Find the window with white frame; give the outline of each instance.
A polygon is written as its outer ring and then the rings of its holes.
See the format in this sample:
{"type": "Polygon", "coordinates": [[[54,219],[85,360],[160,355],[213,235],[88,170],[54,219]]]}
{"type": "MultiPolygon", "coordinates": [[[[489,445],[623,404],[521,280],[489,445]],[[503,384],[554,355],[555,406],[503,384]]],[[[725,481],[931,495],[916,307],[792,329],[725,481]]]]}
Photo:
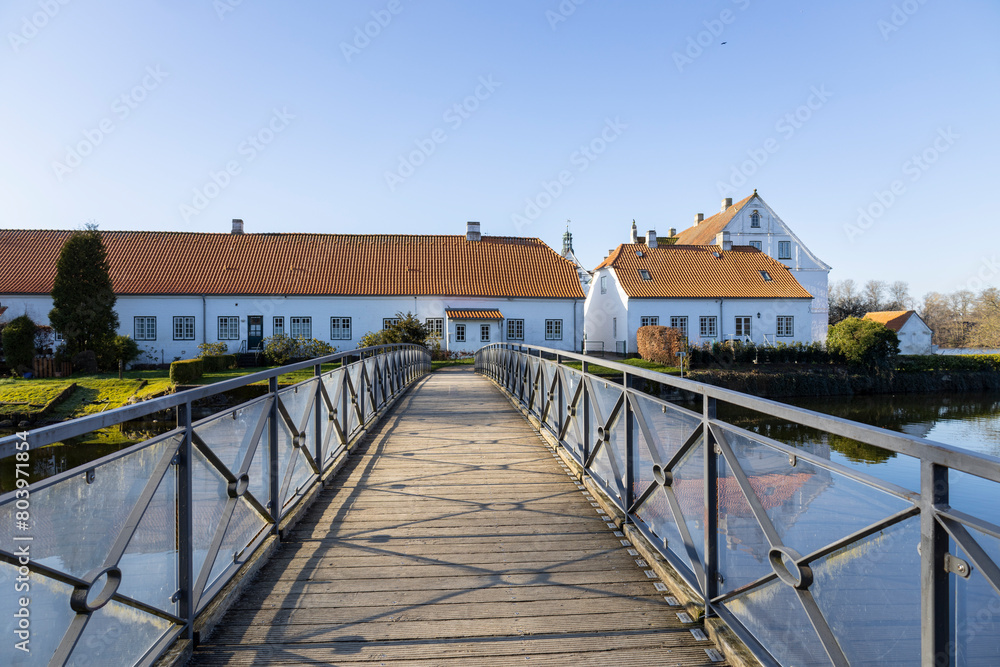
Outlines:
{"type": "Polygon", "coordinates": [[[460,323],[456,323],[455,328],[455,338],[456,342],[466,342],[466,324],[460,323]]]}
{"type": "Polygon", "coordinates": [[[134,318],[134,339],[138,341],[152,341],[156,340],[156,316],[138,316],[134,318]]]}
{"type": "Polygon", "coordinates": [[[507,340],[524,341],[524,319],[507,319],[507,340]]]}
{"type": "Polygon", "coordinates": [[[173,316],[173,340],[195,340],[195,316],[173,316]]]}
{"type": "Polygon", "coordinates": [[[793,316],[777,316],[776,321],[776,336],[781,337],[794,337],[794,320],[793,316]]]}
{"type": "Polygon", "coordinates": [[[480,324],[481,336],[481,342],[488,342],[490,339],[490,324],[480,324]]]}
{"type": "Polygon", "coordinates": [[[394,326],[399,323],[399,318],[392,317],[390,318],[383,318],[383,329],[388,329],[394,326]]]}
{"type": "Polygon", "coordinates": [[[735,334],[739,337],[747,337],[751,336],[751,316],[735,316],[735,334]]]}
{"type": "Polygon", "coordinates": [[[273,319],[272,335],[276,336],[285,334],[284,317],[282,316],[274,316],[273,319]]]}
{"type": "Polygon", "coordinates": [[[443,335],[443,330],[444,322],[443,318],[427,318],[425,322],[425,327],[429,336],[440,339],[443,335]]]}
{"type": "Polygon", "coordinates": [[[760,228],[760,215],[758,211],[754,210],[751,214],[750,219],[752,228],[760,228]]]}
{"type": "Polygon", "coordinates": [[[289,335],[293,338],[308,339],[312,339],[311,322],[311,317],[290,317],[289,328],[289,335]]]}
{"type": "Polygon", "coordinates": [[[762,242],[760,241],[749,241],[749,245],[759,251],[763,250],[762,249],[762,242]]]}
{"type": "Polygon", "coordinates": [[[791,259],[791,241],[779,241],[778,246],[778,259],[791,259]]]}
{"type": "Polygon", "coordinates": [[[641,320],[640,326],[658,326],[658,316],[641,316],[640,320],[641,320]]]}
{"type": "Polygon", "coordinates": [[[601,294],[605,294],[607,291],[607,276],[602,274],[600,281],[600,288],[601,294]]]}
{"type": "Polygon", "coordinates": [[[670,321],[670,327],[679,330],[682,337],[687,338],[688,336],[688,316],[671,316],[670,321]]]}
{"type": "Polygon", "coordinates": [[[239,316],[218,316],[218,340],[239,340],[239,316]]]}
{"type": "Polygon", "coordinates": [[[701,316],[699,321],[700,329],[700,336],[704,338],[714,338],[718,336],[717,320],[717,316],[701,316]]]}
{"type": "Polygon", "coordinates": [[[330,336],[331,340],[349,340],[352,338],[351,325],[351,317],[331,317],[330,322],[331,332],[330,336]]]}
{"type": "Polygon", "coordinates": [[[545,340],[562,340],[562,325],[563,321],[560,319],[547,319],[545,322],[545,340]]]}

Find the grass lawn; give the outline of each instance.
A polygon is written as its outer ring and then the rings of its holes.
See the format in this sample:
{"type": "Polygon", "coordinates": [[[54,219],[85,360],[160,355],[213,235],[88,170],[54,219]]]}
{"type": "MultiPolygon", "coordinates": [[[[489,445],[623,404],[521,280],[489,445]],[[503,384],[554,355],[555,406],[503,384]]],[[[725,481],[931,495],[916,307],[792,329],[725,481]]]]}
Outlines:
{"type": "Polygon", "coordinates": [[[15,403],[14,405],[0,405],[0,417],[16,414],[28,414],[36,412],[66,388],[72,382],[62,378],[47,380],[36,380],[0,379],[0,403],[6,404],[15,403]]]}
{"type": "Polygon", "coordinates": [[[433,372],[442,368],[453,366],[459,366],[474,365],[475,360],[471,357],[468,358],[451,360],[447,360],[431,361],[431,368],[433,372]]]}
{"type": "MultiPolygon", "coordinates": [[[[632,358],[623,360],[616,362],[627,365],[667,374],[676,375],[680,374],[680,367],[665,366],[661,364],[637,358],[632,358]]],[[[593,362],[588,362],[588,372],[597,375],[615,376],[620,374],[620,371],[602,366],[593,362]]],[[[582,362],[564,362],[566,366],[573,368],[577,370],[582,370],[582,362]]]]}

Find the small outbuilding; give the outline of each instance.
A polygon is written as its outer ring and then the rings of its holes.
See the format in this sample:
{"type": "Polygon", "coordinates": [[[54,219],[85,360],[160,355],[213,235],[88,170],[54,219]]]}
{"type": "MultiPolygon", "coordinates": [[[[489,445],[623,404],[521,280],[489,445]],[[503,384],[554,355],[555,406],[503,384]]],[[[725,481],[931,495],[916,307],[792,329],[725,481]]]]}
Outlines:
{"type": "Polygon", "coordinates": [[[897,333],[899,340],[900,354],[911,355],[934,354],[934,349],[932,342],[932,331],[914,310],[906,310],[904,311],[879,311],[866,313],[864,319],[872,320],[880,323],[897,333]]]}

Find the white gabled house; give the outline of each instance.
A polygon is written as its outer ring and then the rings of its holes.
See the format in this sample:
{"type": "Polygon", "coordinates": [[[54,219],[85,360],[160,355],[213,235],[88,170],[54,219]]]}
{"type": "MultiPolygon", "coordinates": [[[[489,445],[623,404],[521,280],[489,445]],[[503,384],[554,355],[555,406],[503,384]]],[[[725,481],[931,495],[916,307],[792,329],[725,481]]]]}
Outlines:
{"type": "MultiPolygon", "coordinates": [[[[468,223],[466,235],[415,235],[270,233],[244,234],[242,220],[234,220],[232,233],[144,232],[103,231],[122,334],[132,336],[151,359],[166,361],[197,356],[200,342],[225,342],[231,352],[256,348],[264,338],[277,334],[328,341],[340,350],[356,348],[365,332],[383,329],[400,312],[412,312],[441,338],[441,346],[449,351],[472,352],[490,342],[512,341],[567,350],[578,349],[583,336],[583,294],[577,268],[537,238],[481,236],[478,223],[468,223]]],[[[32,230],[0,230],[0,300],[10,317],[27,314],[39,324],[47,324],[57,256],[70,231],[32,230]]]]}
{"type": "Polygon", "coordinates": [[[635,353],[637,329],[645,325],[663,325],[679,329],[694,345],[736,339],[762,344],[810,342],[815,340],[811,306],[813,298],[786,266],[753,247],[727,244],[721,246],[659,245],[653,231],[644,238],[619,246],[595,269],[593,282],[584,307],[587,349],[635,353]]]}
{"type": "Polygon", "coordinates": [[[899,340],[900,354],[909,355],[925,355],[934,354],[936,349],[932,342],[932,331],[914,310],[907,310],[903,311],[875,311],[866,313],[863,319],[873,320],[882,324],[896,333],[899,340]]]}
{"type": "Polygon", "coordinates": [[[831,268],[806,247],[790,228],[754,190],[753,194],[734,204],[731,198],[723,199],[720,212],[707,218],[697,213],[693,226],[676,234],[676,245],[721,245],[728,242],[735,246],[751,246],[788,267],[794,277],[813,297],[810,307],[811,339],[825,342],[829,319],[828,276],[831,268]]]}

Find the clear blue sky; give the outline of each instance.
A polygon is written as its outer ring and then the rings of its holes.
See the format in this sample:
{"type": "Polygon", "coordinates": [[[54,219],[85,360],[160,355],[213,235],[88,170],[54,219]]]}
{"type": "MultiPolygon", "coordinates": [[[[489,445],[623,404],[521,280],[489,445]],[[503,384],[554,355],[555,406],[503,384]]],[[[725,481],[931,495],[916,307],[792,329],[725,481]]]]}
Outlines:
{"type": "Polygon", "coordinates": [[[483,2],[192,0],[8,0],[0,6],[3,159],[0,163],[0,225],[10,228],[75,228],[92,219],[103,229],[229,231],[231,218],[244,218],[248,232],[463,233],[466,220],[479,220],[488,234],[538,236],[557,249],[568,218],[581,261],[592,266],[626,237],[633,218],[641,229],[687,228],[696,212],[717,212],[725,185],[737,201],[756,189],[812,250],[834,268],[830,278],[908,280],[913,295],[1000,283],[997,201],[1000,145],[1000,4],[993,0],[851,0],[833,3],[740,1],[682,2],[571,0],[483,2]],[[858,225],[859,207],[872,215],[858,225]]]}

